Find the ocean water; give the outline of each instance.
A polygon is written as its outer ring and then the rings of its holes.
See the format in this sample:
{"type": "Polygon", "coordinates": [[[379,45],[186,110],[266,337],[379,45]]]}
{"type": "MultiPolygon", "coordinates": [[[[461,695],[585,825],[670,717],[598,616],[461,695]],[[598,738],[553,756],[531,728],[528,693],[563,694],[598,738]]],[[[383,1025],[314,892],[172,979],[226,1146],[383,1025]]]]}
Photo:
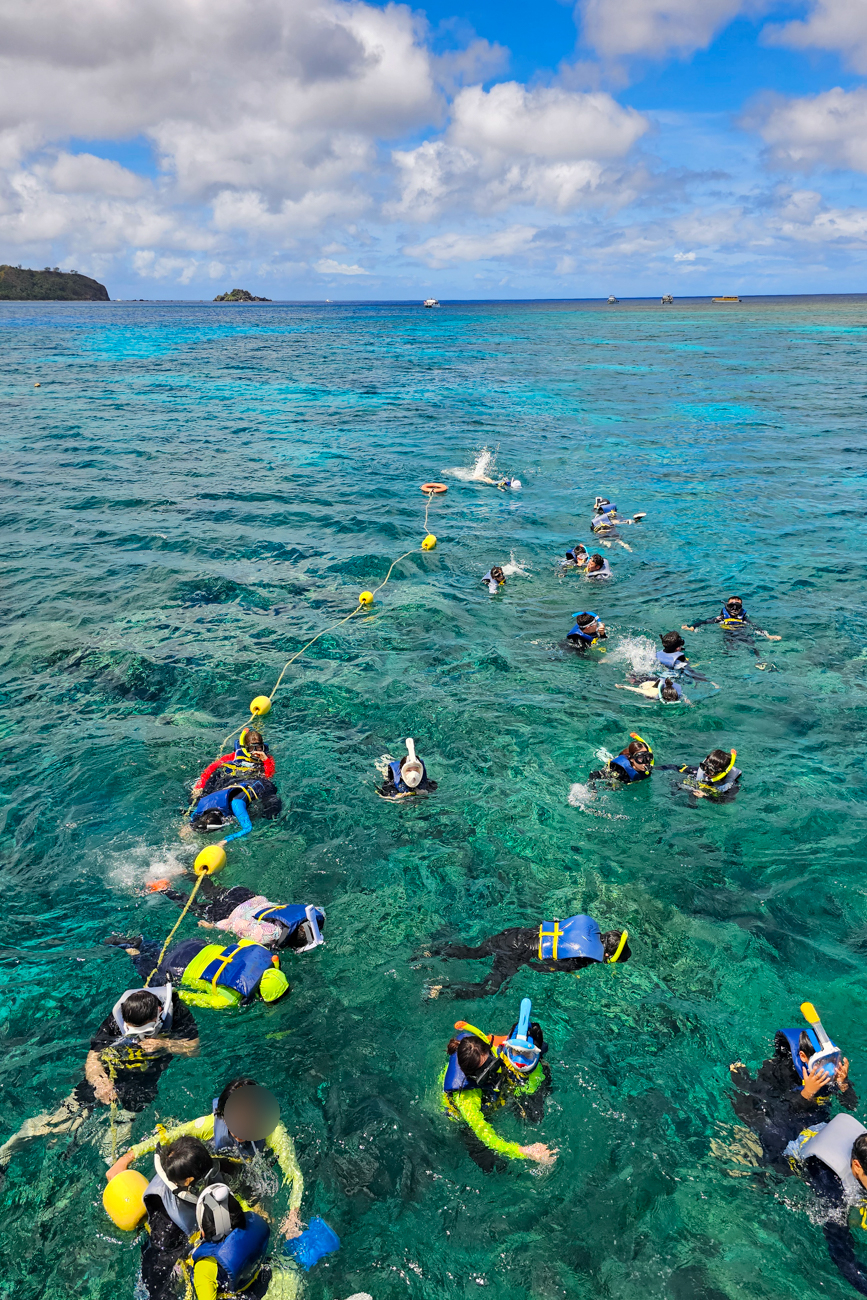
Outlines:
{"type": "MultiPolygon", "coordinates": [[[[306,1175],[304,1215],[322,1214],[343,1238],[342,1250],[308,1276],[307,1300],[414,1298],[738,1300],[847,1297],[798,1182],[738,1176],[728,1063],[758,1064],[808,997],[850,1059],[856,1089],[867,1090],[864,756],[867,644],[863,595],[867,298],[750,300],[732,308],[697,303],[527,304],[264,306],[3,304],[0,308],[4,445],[2,595],[4,996],[0,1134],[62,1101],[80,1077],[89,1036],[133,978],[126,955],[101,943],[112,929],[165,937],[178,911],[144,884],[188,867],[197,848],[177,835],[187,787],[256,694],[269,692],[286,659],[344,613],[423,537],[424,480],[450,484],[429,508],[437,549],[401,561],[373,609],[323,637],[289,669],[267,723],[285,813],[233,847],[223,881],[327,907],[327,946],[287,965],[294,992],[277,1007],[198,1013],[202,1054],[173,1063],[136,1130],[204,1113],[226,1079],[247,1071],[278,1093],[306,1175]],[[438,1107],[437,1080],[456,1018],[507,1032],[525,995],[548,1035],[554,1087],[542,1126],[523,1137],[559,1147],[557,1164],[483,1175],[438,1107]],[[568,977],[522,971],[497,997],[467,1003],[427,995],[445,980],[479,979],[487,967],[416,957],[432,939],[479,939],[502,928],[582,911],[630,932],[631,963],[568,977]],[[712,614],[733,591],[780,643],[757,642],[764,663],[711,627],[685,636],[692,661],[720,686],[689,689],[692,708],[663,708],[614,687],[647,660],[660,632],[712,614]],[[602,753],[619,751],[633,730],[653,742],[659,763],[697,762],[714,746],[735,747],[744,773],[735,803],[692,805],[672,774],[589,801],[575,796],[602,753]],[[592,498],[601,493],[648,517],[607,553],[615,575],[606,586],[559,574],[556,557],[589,534],[592,498]],[[434,796],[394,806],[375,797],[376,760],[411,735],[439,788],[434,796]],[[574,610],[597,609],[609,625],[608,653],[581,658],[562,644],[574,610]],[[504,494],[472,477],[482,457],[524,486],[504,494]],[[495,562],[515,566],[503,592],[492,599],[479,578],[495,562]]],[[[103,1163],[84,1135],[35,1142],[12,1162],[2,1192],[3,1296],[112,1298],[135,1295],[139,1247],[101,1212],[103,1163]]]]}

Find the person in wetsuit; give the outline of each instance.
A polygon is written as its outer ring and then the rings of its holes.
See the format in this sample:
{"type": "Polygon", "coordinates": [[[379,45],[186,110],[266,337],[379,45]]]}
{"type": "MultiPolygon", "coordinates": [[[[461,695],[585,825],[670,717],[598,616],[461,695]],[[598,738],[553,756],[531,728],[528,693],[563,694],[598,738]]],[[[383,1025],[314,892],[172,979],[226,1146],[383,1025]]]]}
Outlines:
{"type": "MultiPolygon", "coordinates": [[[[627,962],[631,956],[626,930],[601,933],[597,922],[590,916],[578,915],[562,921],[550,921],[531,927],[512,927],[492,936],[476,946],[449,944],[432,947],[423,956],[462,960],[494,959],[490,973],[479,984],[457,987],[447,985],[447,995],[457,998],[474,998],[495,994],[523,965],[542,972],[577,972],[596,963],[627,962]]],[[[437,996],[444,986],[435,984],[428,989],[431,996],[437,996]]]]}
{"type": "Polygon", "coordinates": [[[683,629],[693,631],[704,625],[718,624],[723,627],[726,648],[733,648],[740,644],[751,649],[756,658],[760,657],[759,652],[753,643],[753,635],[759,635],[770,641],[780,641],[781,637],[770,633],[754,624],[745,611],[741,597],[733,596],[726,601],[717,616],[682,625],[683,629]]]}
{"type": "Polygon", "coordinates": [[[579,611],[574,614],[575,622],[565,639],[579,650],[584,651],[594,646],[601,641],[607,639],[607,630],[605,625],[595,613],[588,611],[579,611]]]}
{"type": "Polygon", "coordinates": [[[240,829],[219,842],[223,845],[248,834],[253,829],[249,811],[253,809],[266,818],[276,818],[283,807],[274,784],[265,778],[243,779],[233,778],[228,784],[198,799],[190,815],[190,826],[194,832],[206,833],[225,826],[234,819],[239,823],[240,829]]]}
{"type": "Polygon", "coordinates": [[[858,1210],[862,1229],[867,1220],[867,1130],[851,1115],[839,1114],[827,1123],[806,1129],[787,1146],[784,1153],[793,1169],[801,1175],[817,1196],[817,1204],[811,1218],[821,1222],[830,1257],[842,1276],[860,1294],[867,1295],[867,1268],[858,1260],[849,1226],[850,1211],[858,1210]]]}
{"type": "MultiPolygon", "coordinates": [[[[324,942],[325,911],[312,905],[290,904],[275,904],[242,884],[225,889],[214,884],[209,876],[205,876],[189,910],[199,921],[200,926],[219,930],[270,948],[289,948],[299,953],[309,951],[324,942]]],[[[160,892],[183,908],[189,903],[189,896],[170,887],[167,881],[158,881],[150,892],[160,892]]]]}
{"type": "Polygon", "coordinates": [[[240,733],[235,749],[232,753],[221,756],[204,769],[192,787],[192,795],[196,798],[212,793],[247,777],[261,777],[271,781],[275,772],[275,760],[269,753],[261,733],[248,727],[240,733]]]}
{"type": "Polygon", "coordinates": [[[161,945],[142,936],[111,935],[105,943],[125,948],[139,974],[175,986],[179,1000],[195,1006],[222,1009],[248,1004],[258,996],[266,1003],[276,1002],[289,992],[289,983],[279,966],[279,958],[263,945],[243,940],[227,946],[196,937],[185,939],[171,946],[160,960],[161,945]]]}
{"type": "Polygon", "coordinates": [[[176,1056],[194,1056],[199,1050],[198,1030],[192,1014],[174,995],[170,985],[156,988],[127,990],[94,1034],[85,1064],[85,1077],[53,1114],[44,1113],[26,1121],[19,1131],[0,1147],[0,1170],[6,1167],[15,1151],[33,1138],[77,1131],[87,1117],[101,1106],[108,1121],[109,1108],[113,1106],[111,1130],[103,1131],[97,1145],[109,1164],[119,1146],[128,1143],[135,1117],[156,1099],[160,1078],[176,1056]]]}
{"type": "Polygon", "coordinates": [[[601,769],[591,772],[587,778],[588,782],[603,782],[616,789],[621,783],[631,783],[650,778],[654,765],[654,757],[650,746],[635,733],[630,733],[632,738],[627,746],[601,769]]]}

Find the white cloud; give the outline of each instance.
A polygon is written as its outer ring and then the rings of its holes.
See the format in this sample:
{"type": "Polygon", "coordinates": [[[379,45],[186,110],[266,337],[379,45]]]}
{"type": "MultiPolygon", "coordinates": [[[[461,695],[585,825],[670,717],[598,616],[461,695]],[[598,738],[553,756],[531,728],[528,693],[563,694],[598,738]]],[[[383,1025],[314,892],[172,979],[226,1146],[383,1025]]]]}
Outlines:
{"type": "Polygon", "coordinates": [[[46,174],[55,190],[68,193],[98,194],[107,197],[136,198],[143,194],[148,187],[144,178],[115,162],[87,153],[73,155],[61,151],[46,174]]]}
{"type": "Polygon", "coordinates": [[[685,56],[707,47],[718,32],[741,14],[755,15],[770,5],[762,0],[580,0],[576,14],[581,22],[584,39],[601,54],[609,58],[638,55],[659,58],[671,54],[685,56]]]}
{"type": "Polygon", "coordinates": [[[769,42],[799,49],[824,49],[839,53],[847,64],[859,72],[867,73],[867,7],[862,0],[815,0],[812,10],[806,19],[767,28],[764,36],[769,42]]]}
{"type": "Polygon", "coordinates": [[[695,261],[697,254],[694,250],[689,252],[679,252],[674,254],[674,262],[690,262],[695,261]]]}
{"type": "Polygon", "coordinates": [[[371,273],[356,264],[350,265],[339,263],[330,258],[322,258],[316,264],[316,270],[324,274],[331,275],[336,274],[352,276],[369,274],[371,273]]]}
{"type": "Polygon", "coordinates": [[[759,102],[746,117],[744,124],[757,130],[768,145],[770,161],[775,165],[801,171],[821,167],[842,167],[867,172],[867,89],[863,88],[848,92],[838,87],[814,96],[790,99],[771,97],[759,102]]]}
{"type": "Polygon", "coordinates": [[[448,233],[432,237],[421,244],[404,250],[409,255],[423,261],[432,268],[440,268],[450,264],[483,260],[500,260],[526,251],[537,234],[537,228],[517,225],[497,232],[472,234],[448,233]]]}

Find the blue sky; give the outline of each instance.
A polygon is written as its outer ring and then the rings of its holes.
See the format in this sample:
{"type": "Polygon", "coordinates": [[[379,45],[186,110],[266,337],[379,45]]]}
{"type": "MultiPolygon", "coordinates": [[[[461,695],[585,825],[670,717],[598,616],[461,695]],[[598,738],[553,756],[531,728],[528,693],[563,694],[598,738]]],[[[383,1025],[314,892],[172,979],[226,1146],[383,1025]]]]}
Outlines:
{"type": "Polygon", "coordinates": [[[454,4],[435,0],[423,8],[342,0],[147,0],[130,8],[95,0],[0,0],[4,33],[0,67],[0,261],[81,269],[100,278],[115,298],[208,298],[236,284],[273,298],[491,298],[778,292],[867,291],[867,4],[862,0],[585,0],[454,4]]]}

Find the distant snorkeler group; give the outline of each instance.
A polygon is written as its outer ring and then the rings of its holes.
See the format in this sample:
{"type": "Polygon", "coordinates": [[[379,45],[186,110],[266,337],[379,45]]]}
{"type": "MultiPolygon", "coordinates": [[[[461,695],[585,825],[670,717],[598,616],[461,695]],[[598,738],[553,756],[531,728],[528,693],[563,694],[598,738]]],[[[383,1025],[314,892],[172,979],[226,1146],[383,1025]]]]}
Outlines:
{"type": "MultiPolygon", "coordinates": [[[[291,993],[286,963],[323,951],[327,913],[320,903],[275,901],[247,885],[218,886],[212,877],[226,862],[226,847],[282,813],[275,760],[260,728],[272,697],[257,697],[233,747],[210,762],[192,783],[182,837],[231,830],[198,854],[186,890],[164,878],[147,887],[182,912],[163,944],[141,933],[108,935],[105,944],[128,954],[139,983],[120,993],[93,1033],[80,1080],[55,1111],[32,1117],[0,1147],[0,1170],[5,1171],[16,1152],[33,1139],[86,1132],[109,1166],[102,1203],[117,1228],[142,1233],[141,1283],[148,1300],[290,1300],[303,1292],[305,1271],[341,1246],[338,1236],[323,1219],[301,1220],[305,1180],[277,1098],[267,1086],[242,1071],[226,1081],[217,1098],[200,1097],[193,1116],[131,1141],[138,1118],[157,1098],[160,1079],[176,1058],[195,1058],[201,1047],[193,1010],[226,1011],[279,1003],[291,993]],[[187,916],[212,933],[173,938],[187,916]],[[133,1166],[150,1159],[149,1177],[133,1166]],[[282,1219],[271,1204],[284,1197],[282,1219]]],[[[856,1257],[848,1225],[848,1210],[857,1206],[867,1227],[867,1129],[852,1116],[858,1102],[848,1078],[849,1062],[829,1039],[812,1004],[803,1004],[807,1027],[777,1030],[773,1054],[753,1078],[740,1061],[730,1066],[737,1123],[730,1142],[713,1139],[713,1153],[738,1168],[800,1175],[813,1191],[831,1257],[846,1280],[867,1295],[867,1273],[856,1257]],[[844,1112],[830,1114],[836,1099],[844,1112]]],[[[551,1166],[559,1151],[542,1141],[508,1141],[494,1123],[505,1116],[537,1130],[554,1086],[546,1036],[524,996],[516,1019],[502,1018],[499,1032],[457,1019],[436,1084],[440,1112],[455,1125],[468,1155],[487,1174],[518,1160],[551,1166]]],[[[469,1001],[497,995],[520,970],[576,976],[592,967],[624,965],[633,956],[626,927],[605,928],[593,915],[576,914],[512,926],[482,939],[430,941],[410,959],[413,970],[432,961],[490,962],[488,973],[472,985],[428,978],[424,997],[469,1001]]],[[[741,777],[735,749],[715,748],[699,761],[657,764],[652,743],[632,731],[625,745],[585,777],[587,791],[617,790],[649,781],[660,771],[676,772],[690,796],[724,804],[735,797],[741,777]]],[[[616,685],[653,703],[690,705],[683,688],[709,683],[690,663],[680,631],[662,632],[653,671],[616,685]]],[[[411,736],[403,758],[384,753],[377,763],[377,796],[398,805],[438,791],[411,736]]],[[[686,631],[717,623],[732,647],[755,649],[753,638],[780,639],[752,623],[739,596],[726,598],[718,615],[682,625],[686,631]]],[[[598,545],[630,549],[618,532],[645,519],[644,512],[621,518],[610,499],[597,496],[589,526],[598,545]]],[[[609,631],[598,612],[579,609],[565,643],[583,655],[604,650],[609,631]]],[[[559,565],[598,580],[613,577],[609,560],[577,543],[559,565]]],[[[499,593],[519,566],[493,564],[482,580],[492,595],[499,593]]],[[[520,487],[520,480],[482,478],[502,490],[520,487]]],[[[423,484],[429,502],[446,485],[423,484]]]]}

